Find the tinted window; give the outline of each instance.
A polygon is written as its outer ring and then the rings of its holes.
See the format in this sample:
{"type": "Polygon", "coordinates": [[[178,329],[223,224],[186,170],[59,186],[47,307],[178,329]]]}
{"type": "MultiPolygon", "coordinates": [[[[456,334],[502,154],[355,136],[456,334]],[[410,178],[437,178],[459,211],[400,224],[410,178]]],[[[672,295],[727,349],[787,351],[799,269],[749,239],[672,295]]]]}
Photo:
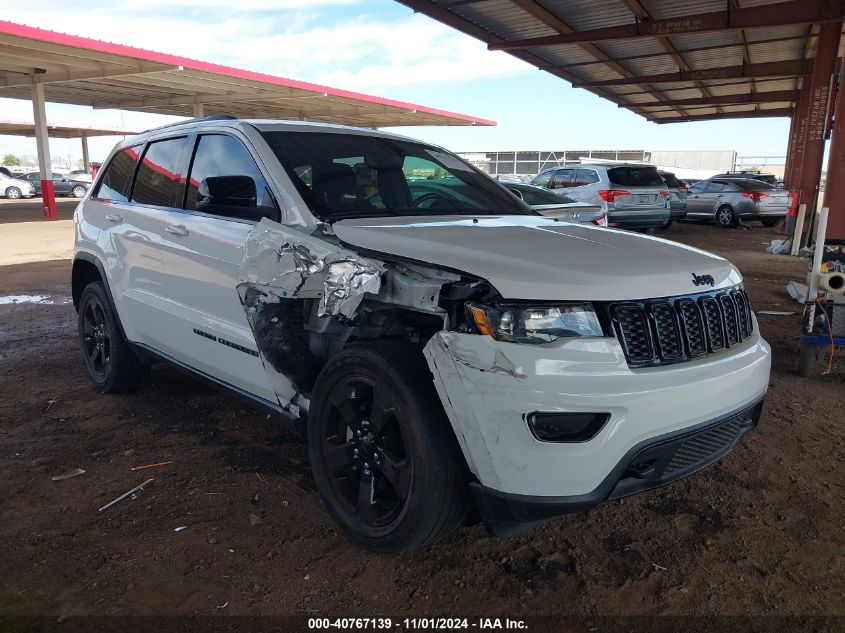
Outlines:
{"type": "Polygon", "coordinates": [[[658,173],[656,168],[652,166],[627,166],[623,167],[616,167],[608,169],[608,176],[611,182],[617,185],[630,186],[640,186],[647,187],[664,185],[663,181],[658,173]]]}
{"type": "Polygon", "coordinates": [[[438,148],[399,139],[354,134],[293,132],[273,132],[262,133],[304,200],[318,217],[328,220],[352,217],[429,215],[433,213],[474,214],[530,214],[531,210],[505,189],[457,157],[438,148]]]}
{"type": "Polygon", "coordinates": [[[131,199],[139,203],[160,206],[174,206],[176,191],[179,184],[181,162],[187,143],[186,137],[153,142],[149,144],[139,167],[133,188],[131,199]]]}
{"type": "Polygon", "coordinates": [[[97,191],[94,195],[95,199],[123,202],[128,201],[129,188],[138,158],[137,148],[126,148],[116,154],[106,167],[97,191]]]}
{"type": "Polygon", "coordinates": [[[577,169],[575,177],[574,186],[582,186],[599,182],[599,176],[593,169],[577,169]]]}
{"type": "Polygon", "coordinates": [[[553,171],[548,171],[538,175],[532,180],[532,184],[543,187],[548,187],[553,171]]]}
{"type": "Polygon", "coordinates": [[[519,187],[512,187],[520,192],[524,201],[530,205],[537,205],[560,204],[565,202],[564,197],[540,188],[525,186],[519,187]]]}
{"type": "Polygon", "coordinates": [[[739,180],[735,182],[736,186],[743,191],[768,191],[777,188],[761,180],[751,179],[739,180]]]}
{"type": "Polygon", "coordinates": [[[691,184],[689,187],[689,193],[702,193],[704,190],[706,185],[706,181],[702,181],[691,184]]]}
{"type": "Polygon", "coordinates": [[[660,175],[668,187],[675,189],[683,185],[682,181],[679,180],[674,174],[667,172],[660,172],[659,176],[660,175]]]}
{"type": "Polygon", "coordinates": [[[275,213],[269,212],[274,206],[267,191],[265,180],[245,146],[237,139],[224,135],[205,135],[200,137],[194,156],[187,184],[185,208],[213,214],[245,219],[259,219],[263,216],[275,217],[275,213]]]}
{"type": "Polygon", "coordinates": [[[725,191],[727,188],[727,184],[721,181],[710,181],[706,186],[705,193],[717,193],[725,191]]]}
{"type": "Polygon", "coordinates": [[[574,174],[574,170],[570,169],[564,169],[562,170],[558,170],[555,174],[552,183],[551,188],[563,188],[571,186],[572,178],[574,174]]]}

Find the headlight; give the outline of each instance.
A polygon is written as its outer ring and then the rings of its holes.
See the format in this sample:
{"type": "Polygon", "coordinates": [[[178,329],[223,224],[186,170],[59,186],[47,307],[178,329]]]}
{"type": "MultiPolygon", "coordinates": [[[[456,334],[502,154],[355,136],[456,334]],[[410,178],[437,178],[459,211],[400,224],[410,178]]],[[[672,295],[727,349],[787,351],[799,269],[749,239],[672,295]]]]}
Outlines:
{"type": "Polygon", "coordinates": [[[566,303],[543,306],[503,305],[493,308],[474,303],[466,303],[466,310],[470,323],[474,325],[477,332],[502,341],[532,344],[544,344],[566,337],[604,337],[603,329],[592,305],[588,303],[566,303]]]}

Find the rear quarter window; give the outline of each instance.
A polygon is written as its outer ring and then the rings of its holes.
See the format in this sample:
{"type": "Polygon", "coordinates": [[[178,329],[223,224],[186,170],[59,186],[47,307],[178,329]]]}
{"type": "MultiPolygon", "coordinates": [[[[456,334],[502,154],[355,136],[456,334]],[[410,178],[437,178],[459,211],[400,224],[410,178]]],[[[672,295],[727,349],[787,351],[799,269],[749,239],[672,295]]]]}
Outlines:
{"type": "Polygon", "coordinates": [[[628,186],[640,186],[644,187],[657,186],[663,186],[664,184],[655,167],[646,166],[642,167],[629,167],[616,167],[608,169],[608,175],[610,182],[617,185],[628,186]]]}
{"type": "Polygon", "coordinates": [[[139,147],[130,147],[122,150],[115,155],[106,167],[97,189],[93,196],[96,199],[117,202],[126,202],[128,198],[129,188],[135,168],[139,154],[139,147]]]}

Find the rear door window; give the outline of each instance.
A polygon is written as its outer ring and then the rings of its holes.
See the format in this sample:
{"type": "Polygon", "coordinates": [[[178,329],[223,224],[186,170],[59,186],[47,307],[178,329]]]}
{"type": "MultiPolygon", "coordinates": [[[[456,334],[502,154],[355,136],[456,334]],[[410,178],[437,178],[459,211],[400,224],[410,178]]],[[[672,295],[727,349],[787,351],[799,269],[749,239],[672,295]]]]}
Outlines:
{"type": "Polygon", "coordinates": [[[563,169],[555,172],[551,187],[552,188],[563,188],[570,187],[575,170],[569,169],[563,169]]]}
{"type": "Polygon", "coordinates": [[[725,191],[728,187],[727,183],[720,181],[711,181],[706,185],[705,193],[719,193],[725,191]]]}
{"type": "Polygon", "coordinates": [[[127,202],[132,178],[138,158],[138,147],[130,147],[122,150],[115,155],[106,167],[97,189],[93,196],[95,199],[116,202],[127,202]]]}
{"type": "Polygon", "coordinates": [[[184,153],[188,143],[187,136],[149,143],[142,160],[132,189],[131,200],[143,204],[166,207],[175,206],[177,188],[181,191],[180,182],[184,153]]]}
{"type": "Polygon", "coordinates": [[[262,217],[277,217],[274,204],[268,192],[264,178],[246,147],[237,138],[220,134],[212,134],[199,137],[187,182],[185,209],[245,220],[258,220],[262,217]]]}
{"type": "Polygon", "coordinates": [[[589,169],[577,169],[573,186],[583,186],[599,182],[599,177],[595,170],[589,169]]]}
{"type": "Polygon", "coordinates": [[[664,183],[654,166],[622,166],[608,169],[608,175],[610,182],[616,185],[631,187],[662,187],[664,183]]]}
{"type": "Polygon", "coordinates": [[[737,185],[741,190],[748,191],[767,191],[777,188],[768,183],[760,180],[752,179],[737,181],[737,185]]]}

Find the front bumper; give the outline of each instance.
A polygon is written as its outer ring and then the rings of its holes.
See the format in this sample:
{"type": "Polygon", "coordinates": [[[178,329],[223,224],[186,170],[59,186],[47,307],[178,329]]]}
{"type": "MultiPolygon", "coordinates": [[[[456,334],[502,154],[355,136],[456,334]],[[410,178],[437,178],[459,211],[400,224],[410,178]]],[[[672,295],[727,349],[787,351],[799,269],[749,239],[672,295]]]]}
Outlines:
{"type": "Polygon", "coordinates": [[[559,497],[548,497],[508,494],[474,483],[470,486],[482,518],[490,531],[499,536],[511,535],[554,517],[586,510],[608,500],[617,499],[674,483],[716,462],[728,454],[739,439],[757,425],[763,405],[762,398],[758,403],[707,423],[642,442],[631,449],[597,488],[588,494],[559,497]]]}
{"type": "MultiPolygon", "coordinates": [[[[441,400],[454,429],[469,466],[479,483],[475,493],[485,498],[502,497],[520,502],[522,497],[530,497],[532,505],[563,505],[576,510],[608,499],[635,455],[646,448],[700,429],[757,406],[767,391],[770,369],[770,348],[760,336],[755,320],[754,335],[727,351],[676,365],[638,369],[629,368],[616,338],[568,339],[545,345],[524,345],[500,342],[481,335],[441,332],[433,337],[424,350],[441,400]],[[535,412],[587,412],[611,414],[609,420],[591,440],[577,443],[543,442],[534,437],[528,427],[527,416],[535,412]]],[[[625,484],[617,491],[619,496],[669,482],[653,480],[650,475],[641,477],[642,484],[625,484]]],[[[489,502],[491,509],[501,504],[489,502]]]]}

